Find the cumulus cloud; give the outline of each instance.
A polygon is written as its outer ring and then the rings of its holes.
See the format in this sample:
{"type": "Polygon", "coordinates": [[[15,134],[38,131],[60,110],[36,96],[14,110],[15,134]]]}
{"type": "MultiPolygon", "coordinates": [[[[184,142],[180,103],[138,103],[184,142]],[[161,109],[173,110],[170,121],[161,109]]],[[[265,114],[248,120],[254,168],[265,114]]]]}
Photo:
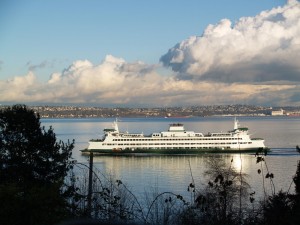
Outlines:
{"type": "Polygon", "coordinates": [[[108,55],[101,62],[94,64],[88,60],[79,60],[75,61],[61,71],[53,73],[46,82],[40,82],[37,77],[38,70],[34,70],[47,65],[43,63],[31,67],[32,71],[23,76],[18,76],[8,80],[0,80],[0,102],[58,103],[89,104],[95,105],[154,106],[204,105],[219,104],[232,104],[236,103],[262,105],[300,105],[300,97],[299,93],[300,83],[300,66],[299,62],[300,50],[300,3],[294,0],[290,0],[285,6],[265,11],[254,17],[245,17],[240,19],[234,24],[226,18],[215,25],[209,25],[205,30],[202,36],[193,36],[177,44],[172,48],[160,59],[163,65],[173,69],[161,74],[161,65],[150,65],[140,61],[128,62],[121,58],[108,55]]]}
{"type": "Polygon", "coordinates": [[[10,101],[14,102],[25,101],[29,101],[33,95],[36,101],[37,100],[38,100],[37,96],[33,93],[39,86],[39,82],[37,80],[35,75],[31,72],[30,72],[24,76],[15,77],[12,79],[5,81],[0,81],[0,101],[5,101],[3,102],[10,101]]]}
{"type": "Polygon", "coordinates": [[[158,74],[154,72],[154,67],[152,65],[148,65],[141,62],[127,63],[125,60],[108,55],[100,64],[94,65],[87,60],[80,61],[76,61],[61,73],[54,73],[50,78],[47,85],[47,88],[55,91],[56,98],[64,98],[68,97],[82,101],[97,102],[125,103],[129,101],[133,98],[144,96],[144,92],[149,88],[157,88],[161,85],[159,83],[162,79],[158,74]],[[82,99],[89,95],[91,99],[82,99]],[[62,93],[58,92],[63,89],[62,93]]]}
{"type": "Polygon", "coordinates": [[[140,61],[129,63],[123,59],[108,55],[103,61],[95,65],[87,60],[79,60],[74,62],[61,72],[57,72],[52,74],[47,82],[43,83],[39,82],[33,71],[24,76],[19,76],[9,80],[4,81],[0,81],[0,101],[5,102],[36,102],[40,101],[45,102],[70,103],[83,103],[106,104],[119,104],[144,105],[157,103],[157,99],[154,97],[163,92],[164,86],[168,78],[159,75],[156,71],[156,66],[146,64],[140,61]]]}
{"type": "Polygon", "coordinates": [[[300,81],[300,66],[299,62],[300,54],[300,3],[295,0],[290,0],[285,6],[274,8],[270,10],[262,12],[256,16],[252,17],[245,17],[241,18],[233,24],[230,20],[226,19],[221,20],[217,25],[208,25],[202,36],[193,36],[177,44],[164,55],[160,59],[164,66],[171,67],[173,71],[177,72],[177,76],[181,79],[208,80],[228,83],[237,82],[259,82],[289,80],[290,81],[300,81]]]}
{"type": "Polygon", "coordinates": [[[71,103],[77,104],[88,103],[95,105],[120,105],[143,106],[175,106],[182,105],[227,104],[237,103],[281,105],[300,103],[299,95],[295,94],[299,88],[299,83],[298,85],[293,82],[287,82],[284,84],[264,84],[228,83],[205,81],[185,80],[179,79],[173,75],[160,75],[157,71],[157,66],[153,65],[149,65],[142,62],[127,62],[123,59],[109,55],[100,63],[95,65],[87,60],[79,60],[74,62],[67,68],[61,72],[53,73],[47,82],[41,83],[37,78],[33,72],[5,81],[0,81],[0,102],[71,103]]]}

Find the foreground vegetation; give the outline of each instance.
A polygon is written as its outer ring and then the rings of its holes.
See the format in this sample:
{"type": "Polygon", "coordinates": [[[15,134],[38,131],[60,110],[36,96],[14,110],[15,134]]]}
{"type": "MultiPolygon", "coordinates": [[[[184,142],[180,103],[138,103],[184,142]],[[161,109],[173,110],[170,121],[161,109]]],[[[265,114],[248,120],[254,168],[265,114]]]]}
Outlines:
{"type": "Polygon", "coordinates": [[[171,192],[158,193],[155,189],[146,194],[144,199],[137,198],[123,182],[108,174],[104,174],[92,167],[72,160],[71,154],[74,147],[74,141],[66,143],[57,142],[55,134],[51,127],[47,130],[41,126],[39,115],[23,105],[16,105],[0,111],[0,224],[10,224],[14,225],[25,224],[57,224],[61,223],[76,224],[82,219],[93,219],[92,224],[103,224],[108,221],[118,224],[180,224],[229,225],[242,224],[246,225],[259,224],[263,225],[282,224],[295,225],[300,223],[300,161],[298,165],[294,178],[291,182],[295,187],[295,191],[291,190],[276,193],[275,191],[272,171],[268,171],[266,152],[261,151],[256,153],[256,159],[261,168],[257,171],[262,180],[263,187],[270,185],[271,195],[264,194],[263,199],[256,199],[255,193],[249,193],[250,187],[247,181],[247,175],[234,169],[232,165],[233,160],[228,164],[216,157],[209,157],[207,163],[207,169],[204,174],[208,181],[205,188],[197,188],[191,172],[192,183],[186,185],[191,197],[189,201],[182,196],[171,192]]]}

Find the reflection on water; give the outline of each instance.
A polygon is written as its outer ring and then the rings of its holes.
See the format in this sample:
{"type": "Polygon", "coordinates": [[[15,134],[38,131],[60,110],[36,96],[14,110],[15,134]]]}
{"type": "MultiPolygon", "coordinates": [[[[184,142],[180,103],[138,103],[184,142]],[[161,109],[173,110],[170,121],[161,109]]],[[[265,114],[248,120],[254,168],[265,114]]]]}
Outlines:
{"type": "MultiPolygon", "coordinates": [[[[263,168],[264,176],[267,172],[265,165],[256,164],[256,159],[254,155],[246,154],[241,155],[237,154],[216,154],[218,155],[202,154],[204,155],[182,156],[129,156],[125,157],[117,156],[98,156],[94,158],[96,168],[102,172],[114,174],[117,179],[122,179],[132,191],[138,195],[143,195],[144,191],[152,187],[156,188],[161,191],[172,191],[177,194],[188,196],[187,188],[194,178],[196,184],[196,188],[200,188],[207,184],[207,178],[203,174],[207,167],[207,157],[218,157],[222,160],[224,160],[230,165],[231,160],[233,160],[232,165],[236,170],[249,174],[248,182],[256,193],[263,193],[263,179],[262,174],[258,174],[257,170],[263,168]]],[[[274,180],[276,187],[276,191],[282,190],[288,190],[296,170],[297,161],[300,159],[300,155],[295,151],[295,146],[299,145],[300,129],[300,118],[294,118],[282,117],[278,118],[270,117],[244,117],[239,119],[242,126],[248,126],[253,137],[263,137],[267,146],[271,147],[274,150],[267,156],[266,160],[269,171],[274,174],[274,180]]],[[[216,117],[216,118],[136,118],[122,118],[119,124],[120,130],[147,134],[168,129],[169,123],[179,122],[184,124],[186,129],[205,133],[216,131],[225,131],[233,129],[233,118],[216,117]]],[[[110,127],[114,119],[49,119],[41,121],[45,127],[52,125],[58,138],[64,141],[75,139],[76,144],[73,154],[73,158],[80,162],[87,163],[88,157],[81,155],[79,150],[87,147],[88,140],[99,137],[102,133],[103,128],[110,127]]],[[[270,185],[269,180],[265,179],[266,189],[270,192],[270,185]]]]}
{"type": "Polygon", "coordinates": [[[232,156],[232,165],[233,167],[236,171],[240,171],[246,168],[242,168],[246,166],[247,165],[242,165],[246,163],[242,161],[244,160],[243,159],[241,155],[237,154],[236,154],[232,156]]]}
{"type": "MultiPolygon", "coordinates": [[[[225,161],[229,167],[232,160],[232,166],[238,171],[242,168],[242,172],[249,175],[248,181],[253,191],[261,195],[264,189],[263,184],[263,179],[262,175],[266,175],[267,172],[273,173],[276,191],[282,190],[287,191],[291,185],[292,179],[296,171],[297,161],[300,157],[289,157],[267,156],[266,161],[268,168],[268,172],[265,164],[256,164],[256,159],[254,155],[246,155],[232,154],[225,155],[219,154],[220,155],[175,156],[130,156],[126,157],[116,156],[96,156],[94,159],[95,167],[103,173],[113,174],[117,179],[121,179],[133,192],[141,196],[145,191],[150,189],[150,187],[155,188],[162,192],[169,191],[186,196],[190,194],[186,191],[189,184],[194,180],[196,184],[196,188],[200,189],[207,185],[208,181],[208,177],[204,177],[204,173],[207,168],[208,157],[217,157],[221,160],[225,161]],[[257,169],[262,169],[264,174],[258,174],[257,169]]],[[[271,187],[268,179],[265,179],[265,189],[271,194],[271,187]]]]}

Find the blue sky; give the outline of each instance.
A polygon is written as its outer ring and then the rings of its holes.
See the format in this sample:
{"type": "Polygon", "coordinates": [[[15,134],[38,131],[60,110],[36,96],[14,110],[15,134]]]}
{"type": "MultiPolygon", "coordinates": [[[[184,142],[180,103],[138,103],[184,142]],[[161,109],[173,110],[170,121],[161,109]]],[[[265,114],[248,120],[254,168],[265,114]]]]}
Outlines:
{"type": "MultiPolygon", "coordinates": [[[[199,81],[199,71],[194,73],[184,69],[186,65],[181,64],[178,71],[178,64],[174,64],[174,52],[182,51],[178,45],[193,36],[201,37],[210,24],[216,26],[226,19],[231,22],[231,28],[242,18],[254,18],[266,11],[270,11],[279,7],[283,9],[287,3],[283,0],[231,0],[205,1],[199,0],[185,1],[171,0],[161,1],[113,0],[107,1],[85,0],[46,0],[42,1],[34,0],[1,0],[0,5],[0,80],[3,86],[17,87],[16,80],[24,79],[28,82],[28,89],[24,89],[19,98],[2,90],[1,102],[40,102],[75,103],[86,102],[88,96],[97,98],[90,104],[111,104],[132,105],[138,102],[139,105],[165,105],[188,104],[183,101],[184,97],[172,99],[172,95],[176,95],[176,90],[168,91],[170,87],[161,87],[167,91],[157,96],[151,96],[161,101],[155,101],[147,99],[147,94],[142,91],[145,98],[136,98],[141,90],[135,90],[136,96],[126,97],[126,91],[115,99],[111,94],[108,98],[94,89],[88,90],[89,81],[83,86],[73,86],[72,88],[83,88],[86,98],[71,97],[69,93],[62,93],[51,98],[37,97],[39,89],[57,93],[59,87],[46,85],[55,77],[65,80],[65,88],[71,88],[71,80],[66,81],[72,72],[70,68],[78,65],[96,68],[97,73],[103,78],[116,81],[117,85],[124,86],[127,82],[122,75],[129,77],[119,71],[119,76],[108,78],[110,74],[101,74],[100,67],[112,62],[130,69],[130,73],[140,73],[139,80],[143,76],[149,76],[148,84],[156,76],[184,82],[192,79],[199,81]],[[145,75],[135,67],[151,70],[151,74],[145,75]],[[173,51],[168,51],[177,45],[178,49],[173,51]],[[122,84],[118,83],[123,79],[122,84]]],[[[201,82],[220,83],[228,85],[234,82],[233,78],[226,79],[227,75],[220,80],[215,80],[219,71],[214,69],[200,75],[204,78],[210,75],[210,79],[201,79],[201,82]]],[[[194,87],[182,88],[188,84],[176,83],[181,91],[177,96],[184,95],[188,98],[194,87]]],[[[232,99],[233,103],[251,103],[266,104],[267,100],[262,101],[246,98],[240,99],[232,99]]],[[[225,104],[231,102],[212,98],[198,104],[225,104]]],[[[257,82],[258,77],[238,80],[249,82],[257,82]]],[[[85,75],[74,73],[71,76],[82,80],[85,75]]],[[[263,78],[262,81],[274,82],[279,80],[263,78]]],[[[290,99],[296,99],[298,105],[299,101],[296,95],[291,95],[290,99]]],[[[299,2],[294,0],[290,2],[291,7],[299,2]]],[[[197,104],[196,98],[189,104],[197,104]]],[[[262,68],[271,64],[262,63],[262,68]]],[[[286,64],[277,69],[285,69],[286,64]]],[[[190,57],[186,55],[184,63],[190,57]]],[[[281,99],[279,103],[283,104],[285,100],[281,99]]],[[[295,80],[292,74],[291,80],[295,80]]],[[[262,93],[268,95],[272,93],[262,93]]],[[[99,87],[103,86],[102,82],[99,87]]]]}

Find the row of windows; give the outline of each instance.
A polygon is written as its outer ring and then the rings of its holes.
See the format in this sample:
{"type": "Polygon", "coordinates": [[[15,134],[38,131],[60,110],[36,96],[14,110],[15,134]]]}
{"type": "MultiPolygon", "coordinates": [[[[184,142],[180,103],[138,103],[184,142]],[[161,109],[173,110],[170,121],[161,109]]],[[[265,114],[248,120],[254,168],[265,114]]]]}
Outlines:
{"type": "Polygon", "coordinates": [[[216,134],[211,134],[211,136],[231,136],[231,134],[223,134],[220,133],[216,134]]]}
{"type": "Polygon", "coordinates": [[[147,144],[137,143],[131,143],[125,144],[119,143],[121,144],[113,143],[103,143],[103,145],[114,146],[116,145],[121,146],[133,146],[156,145],[188,145],[223,145],[240,144],[252,144],[252,142],[244,142],[236,143],[238,142],[233,142],[231,143],[167,143],[169,144],[163,143],[151,143],[147,144]]]}
{"type": "MultiPolygon", "coordinates": [[[[169,150],[173,149],[177,150],[180,149],[184,149],[182,150],[189,149],[216,149],[216,147],[212,146],[205,146],[201,147],[139,147],[135,149],[171,149],[169,150]]],[[[222,148],[230,149],[230,147],[228,146],[225,146],[223,147],[222,148]]]]}
{"type": "MultiPolygon", "coordinates": [[[[165,141],[190,141],[201,140],[205,141],[212,140],[242,140],[242,138],[199,138],[187,139],[189,138],[181,139],[176,139],[172,138],[174,139],[162,139],[165,141]]],[[[161,139],[113,139],[113,141],[161,141],[161,139]]]]}

